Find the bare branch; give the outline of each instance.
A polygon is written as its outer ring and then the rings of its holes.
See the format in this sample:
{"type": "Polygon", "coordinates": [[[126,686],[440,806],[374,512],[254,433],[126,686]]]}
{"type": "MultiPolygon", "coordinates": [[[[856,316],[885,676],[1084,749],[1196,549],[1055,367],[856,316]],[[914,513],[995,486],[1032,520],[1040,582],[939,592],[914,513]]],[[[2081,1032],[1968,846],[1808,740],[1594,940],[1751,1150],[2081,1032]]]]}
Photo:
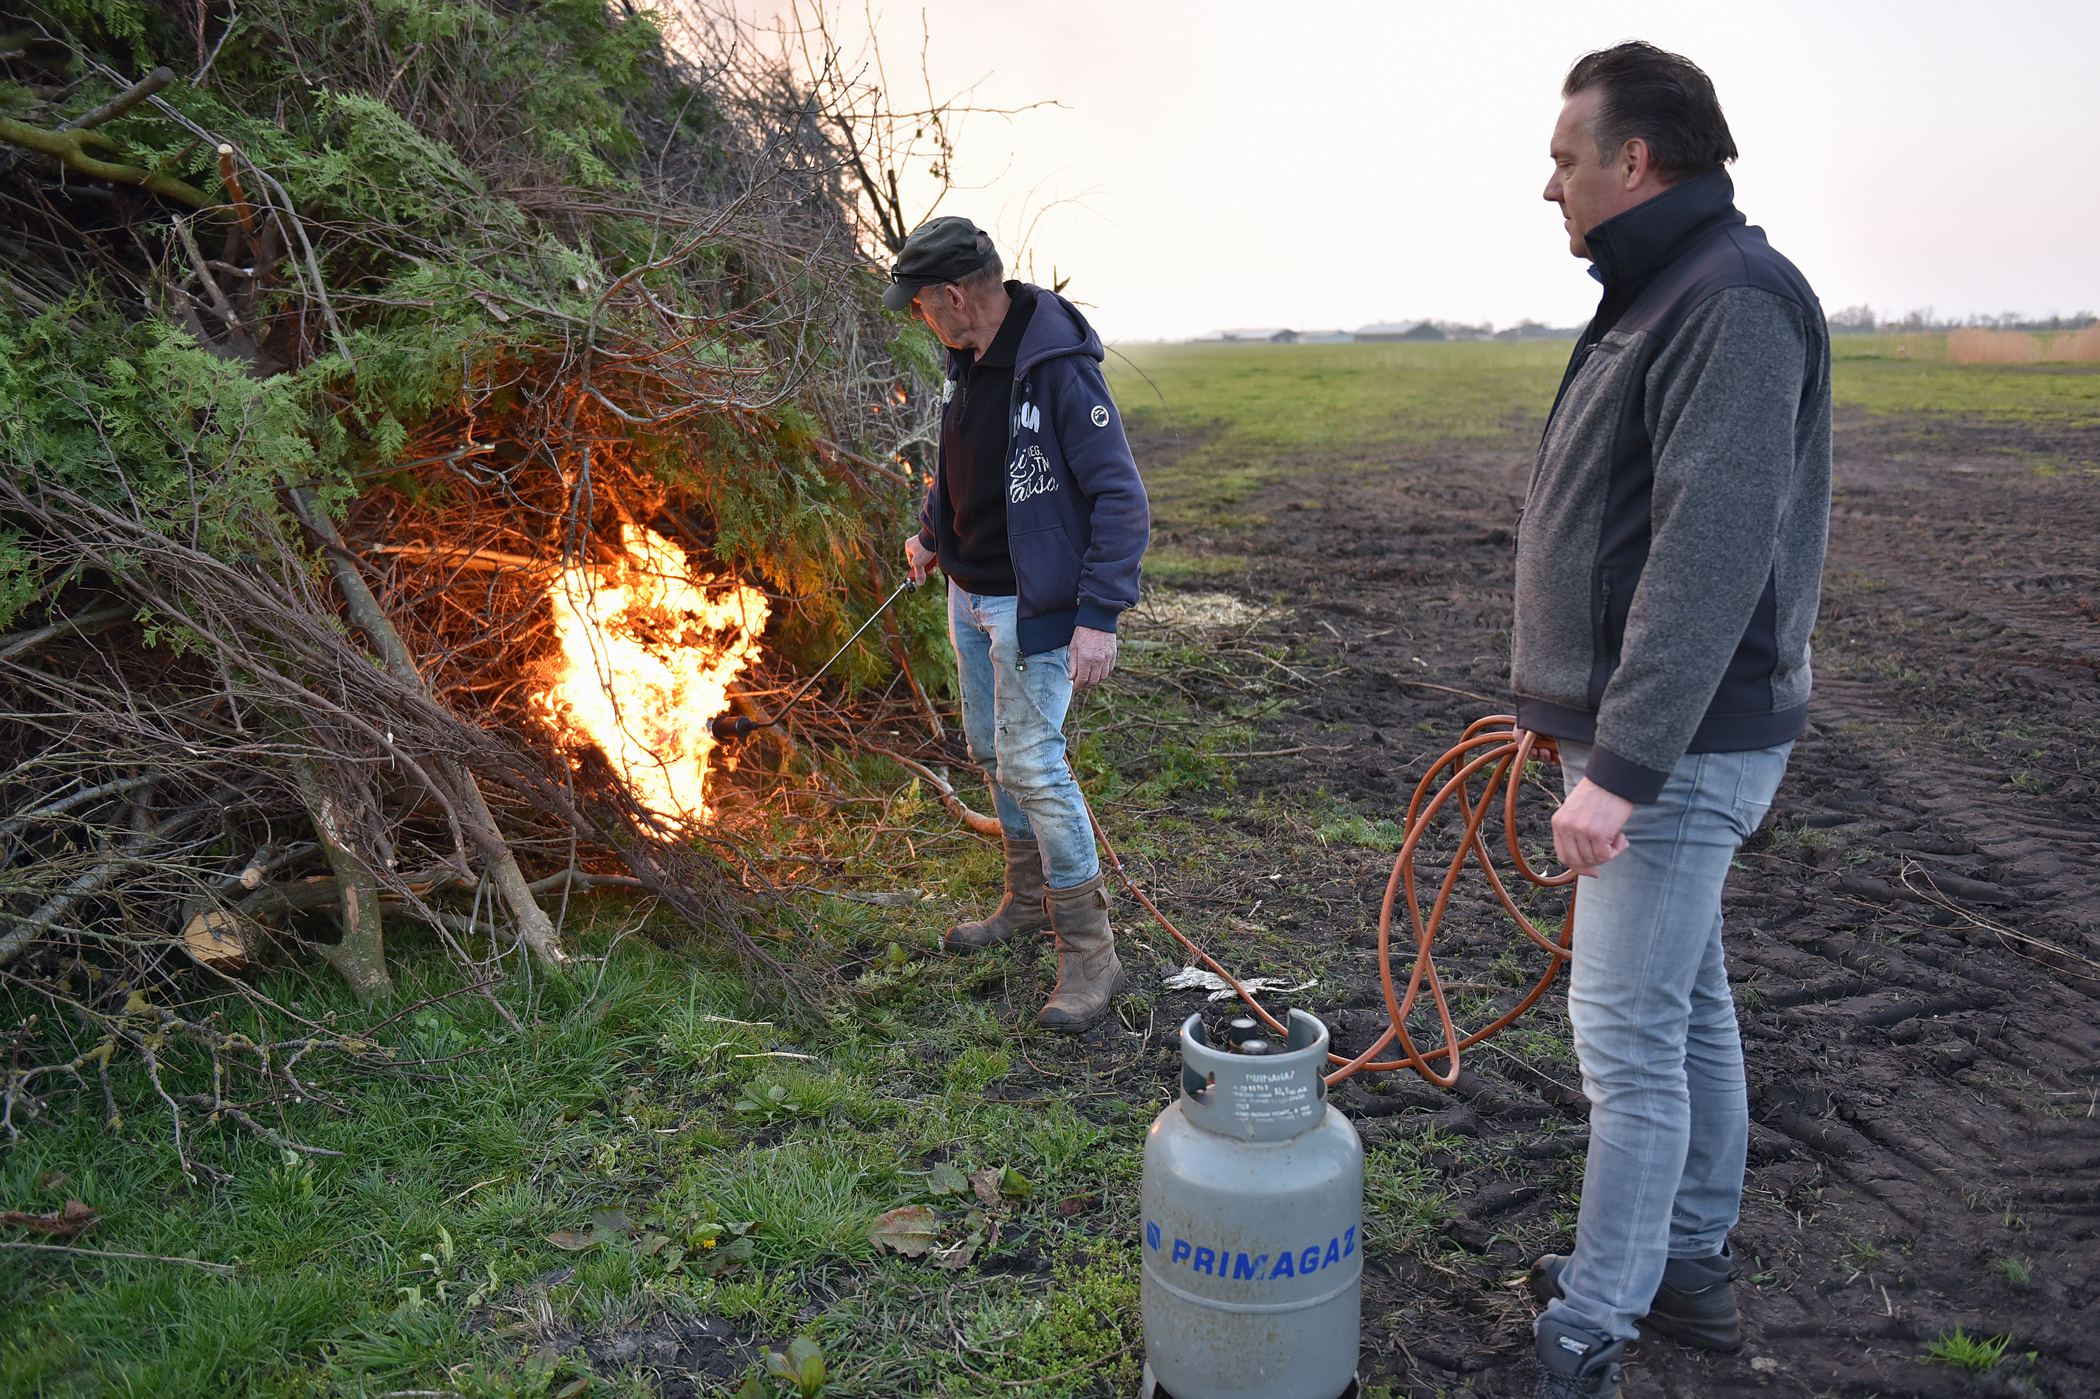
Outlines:
{"type": "Polygon", "coordinates": [[[80,130],[92,128],[123,115],[174,82],[176,75],[172,69],[161,65],[113,98],[83,114],[58,125],[57,131],[80,130]]]}

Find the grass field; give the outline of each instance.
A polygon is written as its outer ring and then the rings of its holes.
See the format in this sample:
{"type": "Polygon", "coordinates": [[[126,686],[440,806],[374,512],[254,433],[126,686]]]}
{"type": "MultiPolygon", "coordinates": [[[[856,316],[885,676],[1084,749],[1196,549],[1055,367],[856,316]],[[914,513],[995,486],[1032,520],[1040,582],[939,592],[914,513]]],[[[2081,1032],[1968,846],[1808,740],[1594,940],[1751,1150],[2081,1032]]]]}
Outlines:
{"type": "Polygon", "coordinates": [[[1833,370],[1834,392],[1838,407],[1855,407],[1879,414],[1968,419],[2044,428],[2088,428],[2100,426],[2100,364],[1957,364],[1939,360],[1919,360],[1889,352],[1889,346],[1868,344],[1888,337],[1836,337],[1833,370]]]}
{"type": "Polygon", "coordinates": [[[1222,423],[1234,424],[1236,441],[1273,452],[1358,451],[1373,446],[1496,438],[1525,429],[1548,407],[1570,352],[1569,342],[1368,344],[1289,346],[1245,345],[1142,345],[1116,351],[1108,367],[1118,402],[1143,432],[1176,431],[1199,434],[1222,423]]]}
{"type": "MultiPolygon", "coordinates": [[[[606,1332],[659,1311],[720,1317],[770,1336],[821,1336],[842,1392],[934,1393],[968,1381],[896,1324],[892,1311],[922,1305],[923,1265],[875,1257],[866,1229],[880,1209],[933,1197],[922,1156],[932,1151],[968,1170],[1009,1166],[1050,1201],[1127,1184],[1133,1158],[1064,1103],[987,1105],[982,1089],[1008,1069],[1013,1049],[985,1014],[925,1016],[927,961],[898,972],[889,1004],[827,1028],[820,1041],[779,1033],[726,972],[631,939],[606,964],[544,989],[524,1035],[511,1033],[477,997],[447,999],[388,1035],[401,1059],[435,1059],[448,1066],[328,1085],[354,1104],[352,1115],[286,1126],[341,1159],[300,1158],[239,1138],[191,1146],[231,1176],[216,1187],[184,1182],[146,1103],[115,1140],[90,1116],[17,1145],[0,1172],[5,1198],[26,1203],[53,1190],[95,1202],[105,1216],[95,1247],[234,1262],[238,1275],[222,1279],[166,1264],[12,1260],[0,1392],[11,1394],[365,1394],[436,1385],[468,1396],[553,1394],[587,1373],[576,1357],[466,1324],[471,1311],[539,1277],[539,1302],[578,1333],[606,1332]],[[670,1241],[648,1255],[624,1239],[568,1254],[546,1239],[616,1209],[670,1241]],[[743,1111],[700,1102],[695,1090],[727,1088],[743,1111]],[[749,1260],[717,1278],[706,1265],[737,1250],[749,1260]],[[810,1299],[845,1282],[817,1325],[810,1299]]],[[[1011,1342],[981,1365],[995,1379],[1047,1372],[1125,1347],[1133,1281],[1113,1250],[1092,1266],[1072,1262],[1058,1293],[983,1324],[1011,1342]]],[[[427,948],[398,993],[405,1004],[458,987],[427,948]]],[[[357,1014],[301,978],[266,987],[308,1013],[357,1014]]],[[[595,1393],[650,1392],[602,1383],[595,1393]]]]}
{"type": "MultiPolygon", "coordinates": [[[[1123,347],[1109,355],[1109,379],[1134,438],[1167,448],[1155,456],[1147,477],[1164,516],[1230,524],[1232,505],[1294,464],[1317,464],[1450,442],[1513,447],[1535,445],[1572,347],[1566,340],[1523,343],[1363,344],[1305,346],[1152,344],[1123,347]]],[[[2100,366],[1955,364],[1945,361],[1939,337],[1849,336],[1833,338],[1833,390],[1839,410],[2078,428],[2100,424],[2100,366]]]]}
{"type": "MultiPolygon", "coordinates": [[[[570,979],[509,983],[499,993],[525,1027],[510,1029],[429,944],[398,937],[394,1001],[361,1011],[327,977],[280,971],[260,986],[283,1013],[355,1028],[399,1016],[381,1035],[402,1067],[322,1074],[344,1112],[304,1104],[272,1125],[337,1157],[297,1157],[223,1124],[187,1146],[225,1180],[180,1171],[160,1099],[137,1064],[116,1063],[109,1079],[122,1124],[110,1131],[92,1086],[64,1115],[32,1122],[0,1158],[0,1205],[43,1212],[80,1198],[102,1214],[83,1247],[230,1265],[224,1276],[174,1262],[21,1252],[0,1253],[0,1393],[54,1396],[432,1395],[565,1397],[650,1392],[621,1362],[590,1358],[577,1342],[698,1317],[722,1318],[775,1344],[806,1333],[824,1347],[833,1395],[1122,1393],[1136,1386],[1134,1185],[1152,1100],[1135,1103],[989,999],[1013,982],[1024,999],[1044,968],[1030,947],[959,963],[924,955],[938,931],[995,884],[994,852],[964,834],[897,768],[835,768],[838,878],[929,895],[912,910],[801,896],[796,917],[758,915],[795,955],[849,963],[850,993],[794,1026],[681,934],[607,901],[576,940],[585,956],[570,979]],[[1005,1274],[874,1252],[866,1230],[877,1214],[909,1203],[936,1210],[950,1259],[1005,1247],[1005,1274]],[[987,1086],[1039,1059],[1046,1087],[1018,1103],[987,1096],[987,1086]],[[949,1171],[1012,1170],[995,1199],[978,1203],[949,1171]]],[[[1162,519],[1229,528],[1248,490],[1304,463],[1336,464],[1453,442],[1520,448],[1534,442],[1569,347],[1565,344],[1132,348],[1110,362],[1116,393],[1145,452],[1162,519]]],[[[1132,854],[1162,863],[1253,861],[1320,844],[1333,815],[1235,799],[1222,751],[1247,747],[1260,686],[1190,694],[1189,677],[1224,673],[1215,654],[1169,646],[1134,655],[1120,689],[1080,709],[1079,771],[1132,854]],[[1150,727],[1117,730],[1141,710],[1150,727]]],[[[1840,341],[1838,393],[1844,409],[2088,426],[2100,415],[2100,369],[1949,365],[1862,354],[1840,341]]],[[[1430,1231],[1448,1209],[1413,1147],[1393,1145],[1373,1159],[1382,1229],[1430,1231]]],[[[758,836],[777,845],[798,834],[785,820],[758,836]]],[[[253,1009],[229,1009],[229,1029],[253,1029],[253,1009]]]]}

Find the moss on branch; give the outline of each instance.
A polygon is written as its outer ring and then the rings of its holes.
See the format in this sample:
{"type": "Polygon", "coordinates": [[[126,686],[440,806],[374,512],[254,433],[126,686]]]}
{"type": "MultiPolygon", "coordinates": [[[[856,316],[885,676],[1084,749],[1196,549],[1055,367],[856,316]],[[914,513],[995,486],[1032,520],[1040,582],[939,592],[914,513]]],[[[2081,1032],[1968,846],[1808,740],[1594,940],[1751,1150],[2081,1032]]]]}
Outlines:
{"type": "Polygon", "coordinates": [[[90,145],[110,154],[120,149],[112,139],[93,129],[48,131],[8,117],[0,117],[0,140],[56,158],[67,168],[88,176],[139,187],[163,198],[176,200],[199,209],[213,207],[214,200],[190,184],[149,169],[104,160],[88,153],[90,145]]]}

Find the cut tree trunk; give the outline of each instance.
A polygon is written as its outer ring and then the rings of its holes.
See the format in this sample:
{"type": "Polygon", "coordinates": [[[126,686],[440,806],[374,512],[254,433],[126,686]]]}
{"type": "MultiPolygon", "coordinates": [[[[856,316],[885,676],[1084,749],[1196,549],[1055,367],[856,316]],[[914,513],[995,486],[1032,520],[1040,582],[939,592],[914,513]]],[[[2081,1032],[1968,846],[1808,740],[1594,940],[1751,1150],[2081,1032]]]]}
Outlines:
{"type": "Polygon", "coordinates": [[[393,986],[385,965],[382,919],[378,883],[370,867],[357,852],[315,765],[309,759],[295,758],[293,766],[298,786],[336,881],[340,898],[337,915],[343,936],[337,945],[321,948],[322,956],[346,981],[360,1000],[367,1003],[391,993],[393,986]]]}

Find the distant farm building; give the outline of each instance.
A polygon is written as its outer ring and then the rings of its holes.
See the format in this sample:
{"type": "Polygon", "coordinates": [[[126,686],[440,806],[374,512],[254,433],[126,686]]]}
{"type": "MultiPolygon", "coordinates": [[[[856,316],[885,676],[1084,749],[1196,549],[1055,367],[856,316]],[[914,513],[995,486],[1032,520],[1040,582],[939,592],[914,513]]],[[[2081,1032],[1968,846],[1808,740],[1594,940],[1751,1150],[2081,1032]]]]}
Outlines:
{"type": "Polygon", "coordinates": [[[1324,344],[1349,343],[1356,338],[1349,331],[1336,329],[1300,331],[1296,333],[1295,344],[1324,344]]]}
{"type": "Polygon", "coordinates": [[[1399,323],[1375,323],[1357,328],[1353,333],[1353,339],[1360,342],[1422,341],[1442,341],[1448,337],[1430,321],[1412,321],[1399,323]]]}
{"type": "Polygon", "coordinates": [[[1581,334],[1580,328],[1555,328],[1527,319],[1514,326],[1496,332],[1492,338],[1499,341],[1557,339],[1575,339],[1581,334]]]}
{"type": "Polygon", "coordinates": [[[1289,344],[1298,342],[1299,334],[1287,328],[1266,327],[1262,328],[1235,328],[1210,331],[1195,337],[1196,342],[1289,344]]]}

